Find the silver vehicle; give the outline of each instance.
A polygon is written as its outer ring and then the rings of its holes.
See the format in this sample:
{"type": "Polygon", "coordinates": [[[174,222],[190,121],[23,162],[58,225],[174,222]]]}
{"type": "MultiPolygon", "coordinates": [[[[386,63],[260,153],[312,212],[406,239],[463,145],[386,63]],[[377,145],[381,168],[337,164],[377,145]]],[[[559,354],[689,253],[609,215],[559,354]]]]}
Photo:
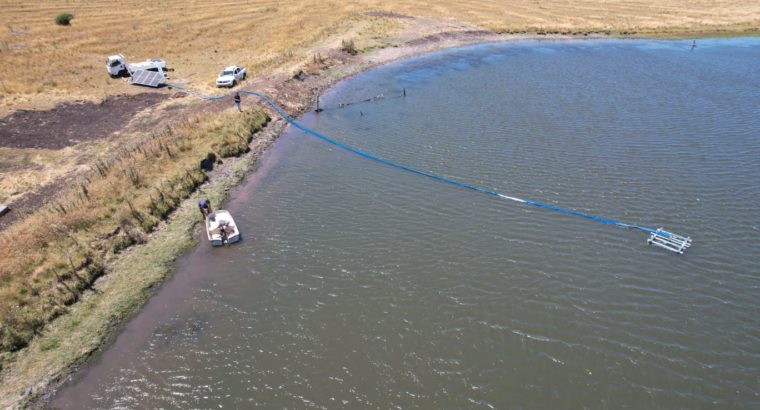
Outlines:
{"type": "Polygon", "coordinates": [[[246,69],[242,67],[236,66],[230,66],[225,68],[220,74],[216,80],[217,87],[233,87],[239,82],[245,79],[246,75],[246,69]]]}

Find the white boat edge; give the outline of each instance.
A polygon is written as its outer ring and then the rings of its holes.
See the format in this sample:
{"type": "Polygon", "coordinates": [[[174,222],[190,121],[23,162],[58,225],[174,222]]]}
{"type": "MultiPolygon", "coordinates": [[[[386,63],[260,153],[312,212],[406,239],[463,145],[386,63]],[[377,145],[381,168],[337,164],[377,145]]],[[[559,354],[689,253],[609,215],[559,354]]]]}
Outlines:
{"type": "MultiPolygon", "coordinates": [[[[232,234],[227,236],[227,244],[231,244],[240,241],[240,232],[238,227],[228,210],[217,210],[212,212],[216,218],[224,219],[229,221],[231,227],[235,230],[232,234]]],[[[211,234],[210,221],[208,216],[205,222],[207,237],[212,246],[221,246],[224,244],[220,234],[211,234]]]]}

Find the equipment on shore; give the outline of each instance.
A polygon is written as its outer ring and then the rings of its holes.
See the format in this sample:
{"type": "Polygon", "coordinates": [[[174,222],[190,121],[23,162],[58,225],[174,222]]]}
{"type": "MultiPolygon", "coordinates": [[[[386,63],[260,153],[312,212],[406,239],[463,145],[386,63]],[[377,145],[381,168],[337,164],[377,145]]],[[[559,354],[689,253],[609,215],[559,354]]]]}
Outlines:
{"type": "Polygon", "coordinates": [[[117,54],[108,57],[106,63],[107,72],[113,77],[124,75],[128,75],[131,77],[128,83],[153,87],[157,87],[162,84],[165,77],[166,63],[163,59],[152,59],[136,63],[127,63],[123,55],[117,54]]]}
{"type": "Polygon", "coordinates": [[[139,70],[134,72],[133,72],[128,82],[131,84],[147,86],[152,87],[157,87],[163,83],[164,79],[164,75],[161,73],[152,71],[144,70],[139,70]]]}
{"type": "Polygon", "coordinates": [[[107,72],[112,76],[118,76],[126,73],[132,75],[135,71],[145,70],[163,73],[166,68],[166,62],[161,59],[151,59],[136,63],[127,63],[124,56],[120,54],[108,56],[106,64],[107,72]]]}
{"type": "Polygon", "coordinates": [[[240,240],[240,232],[231,215],[227,210],[216,210],[208,215],[206,218],[206,226],[208,241],[214,246],[221,246],[225,244],[231,244],[240,240]]]}
{"type": "MultiPolygon", "coordinates": [[[[648,243],[676,253],[681,254],[691,245],[691,238],[675,234],[661,229],[653,229],[621,222],[616,220],[604,218],[552,205],[505,195],[489,189],[458,181],[408,166],[359,150],[304,126],[296,121],[283,111],[281,107],[264,95],[254,91],[240,90],[239,93],[252,95],[261,99],[270,106],[286,121],[297,128],[313,136],[352,153],[377,162],[453,185],[524,204],[543,208],[566,214],[578,216],[620,227],[642,231],[651,234],[648,243]]],[[[173,84],[167,84],[180,91],[188,93],[210,101],[221,100],[225,96],[207,96],[173,84]]]]}

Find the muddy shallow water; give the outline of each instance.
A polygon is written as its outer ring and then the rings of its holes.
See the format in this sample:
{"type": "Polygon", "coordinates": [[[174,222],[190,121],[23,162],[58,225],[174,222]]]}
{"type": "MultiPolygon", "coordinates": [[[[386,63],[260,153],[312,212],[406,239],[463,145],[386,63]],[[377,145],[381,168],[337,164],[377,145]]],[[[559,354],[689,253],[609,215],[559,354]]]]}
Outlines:
{"type": "Polygon", "coordinates": [[[281,138],[227,205],[244,233],[242,244],[214,250],[205,241],[178,262],[175,274],[100,356],[57,394],[51,405],[62,408],[246,408],[250,406],[348,408],[380,407],[472,408],[683,407],[757,408],[760,404],[760,268],[756,256],[760,251],[760,184],[760,39],[699,40],[694,51],[690,41],[576,41],[493,44],[440,52],[385,66],[338,85],[321,99],[325,112],[305,115],[303,123],[347,143],[389,159],[512,195],[692,236],[695,245],[682,257],[649,247],[644,234],[521,205],[453,187],[360,158],[294,130],[281,138]]]}

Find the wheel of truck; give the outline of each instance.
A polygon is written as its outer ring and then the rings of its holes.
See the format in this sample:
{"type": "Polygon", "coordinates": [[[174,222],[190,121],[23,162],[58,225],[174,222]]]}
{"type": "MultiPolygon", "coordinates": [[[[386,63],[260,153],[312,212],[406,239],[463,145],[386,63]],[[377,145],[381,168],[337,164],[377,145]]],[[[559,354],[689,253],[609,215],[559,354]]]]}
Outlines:
{"type": "Polygon", "coordinates": [[[233,80],[231,87],[235,87],[237,85],[237,81],[235,80],[233,80]]]}
{"type": "Polygon", "coordinates": [[[247,73],[244,73],[242,77],[242,80],[245,80],[246,78],[247,73]]]}

